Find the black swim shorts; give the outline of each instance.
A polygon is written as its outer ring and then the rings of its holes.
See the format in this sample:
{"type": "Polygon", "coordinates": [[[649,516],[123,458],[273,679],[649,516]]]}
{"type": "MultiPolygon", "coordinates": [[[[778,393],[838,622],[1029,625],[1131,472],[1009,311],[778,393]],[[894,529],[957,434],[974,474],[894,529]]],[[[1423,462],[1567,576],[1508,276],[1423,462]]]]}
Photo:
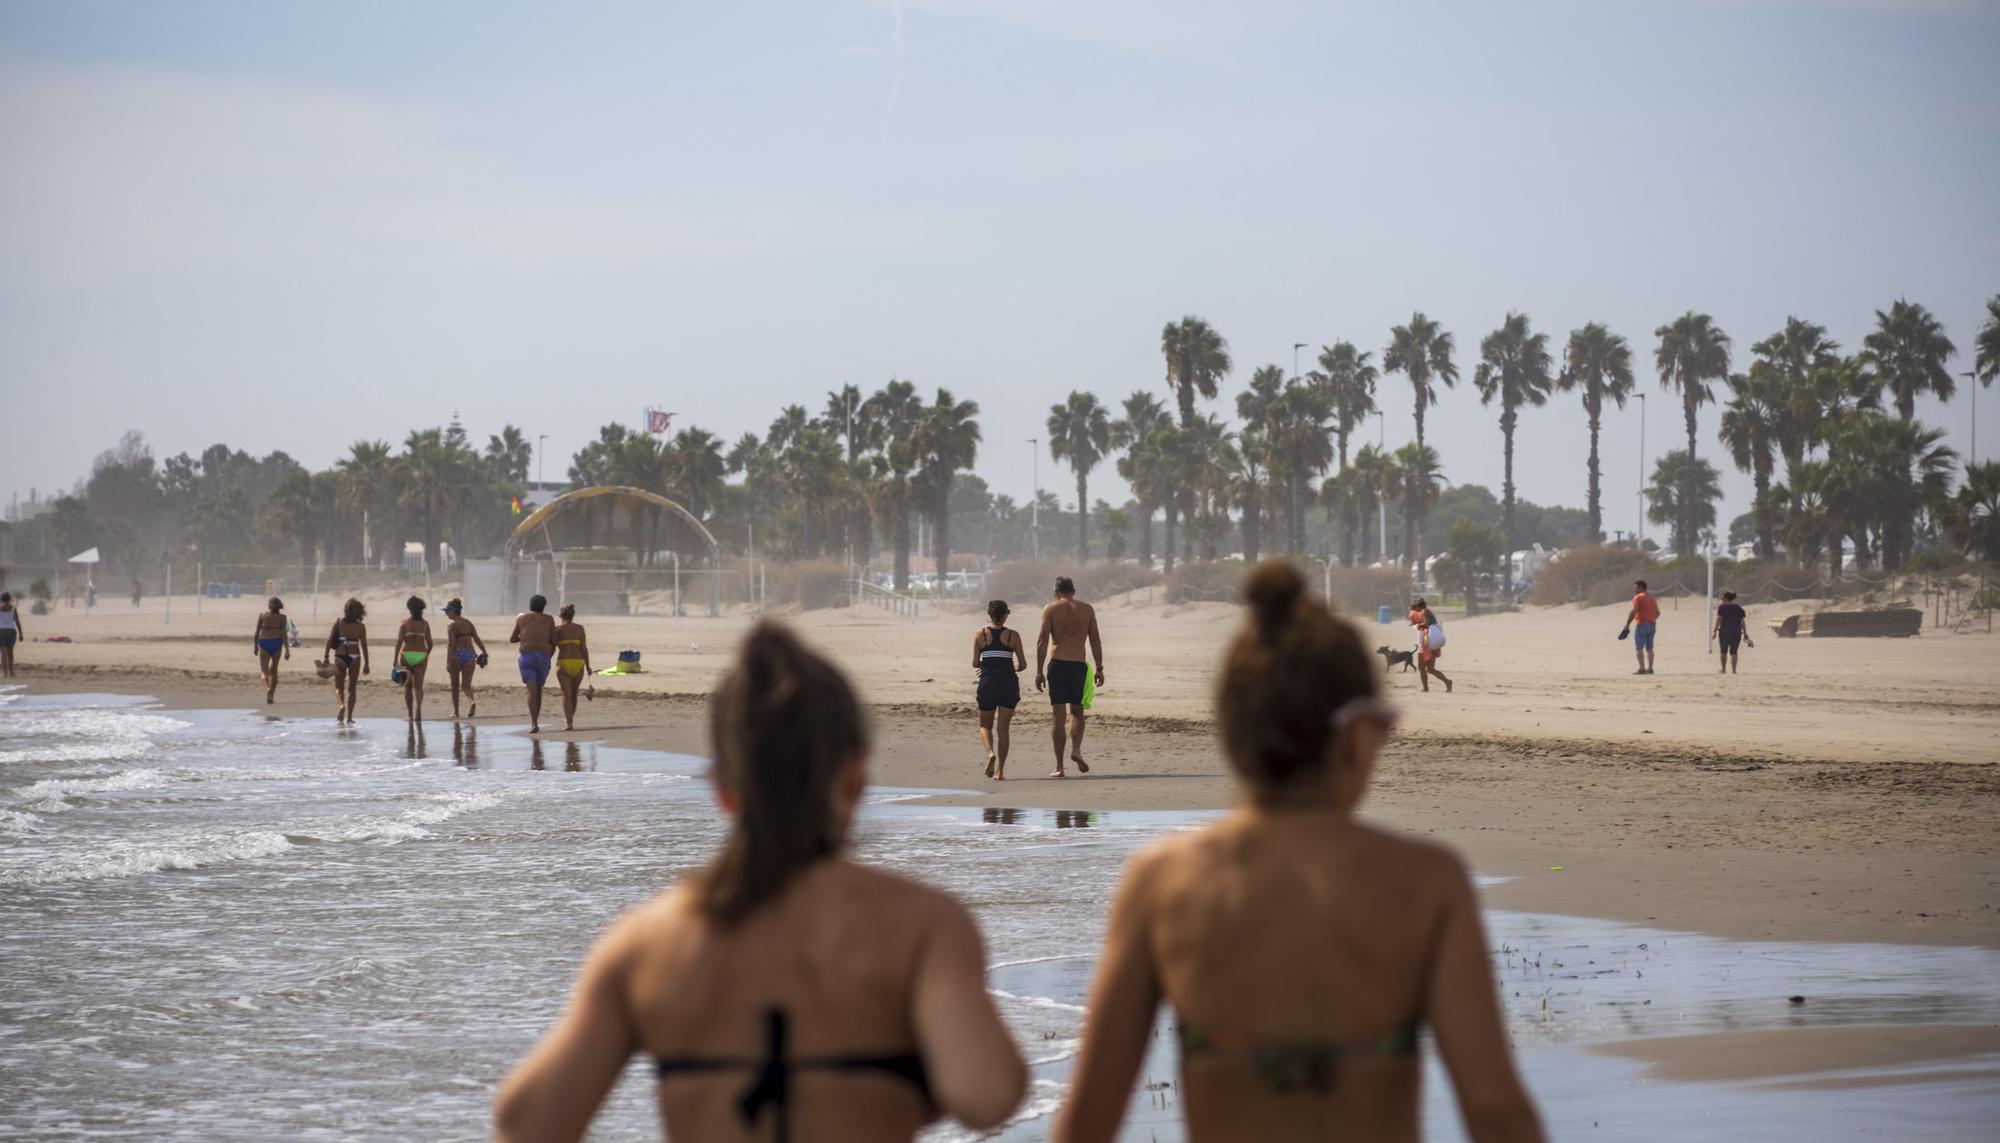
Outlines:
{"type": "Polygon", "coordinates": [[[1047,670],[1047,689],[1052,705],[1082,705],[1088,665],[1081,661],[1054,660],[1049,663],[1047,670]]]}
{"type": "Polygon", "coordinates": [[[995,667],[984,671],[978,681],[976,696],[978,708],[982,712],[1000,708],[1013,709],[1018,706],[1020,694],[1019,676],[1014,670],[995,667]]]}

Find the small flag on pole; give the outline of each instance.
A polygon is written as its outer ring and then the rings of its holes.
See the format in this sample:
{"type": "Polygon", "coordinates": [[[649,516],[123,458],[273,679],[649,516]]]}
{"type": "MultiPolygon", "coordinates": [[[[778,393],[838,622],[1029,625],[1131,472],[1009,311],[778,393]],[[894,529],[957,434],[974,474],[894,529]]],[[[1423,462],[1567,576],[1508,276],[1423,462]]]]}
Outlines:
{"type": "Polygon", "coordinates": [[[655,435],[664,435],[670,432],[671,422],[676,413],[665,411],[653,406],[647,406],[644,410],[647,423],[647,431],[655,435]]]}
{"type": "Polygon", "coordinates": [[[523,510],[523,505],[519,496],[513,496],[511,499],[511,506],[512,514],[518,516],[522,514],[523,510]]]}

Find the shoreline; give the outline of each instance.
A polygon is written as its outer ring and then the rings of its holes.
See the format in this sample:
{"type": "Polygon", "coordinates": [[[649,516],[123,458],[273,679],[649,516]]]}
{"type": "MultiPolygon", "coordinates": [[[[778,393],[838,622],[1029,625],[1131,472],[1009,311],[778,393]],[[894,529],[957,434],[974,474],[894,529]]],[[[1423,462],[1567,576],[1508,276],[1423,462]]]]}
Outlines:
{"type": "MultiPolygon", "coordinates": [[[[1481,891],[1489,907],[1597,918],[1737,939],[2000,946],[2000,860],[1991,826],[2000,766],[1960,763],[1803,762],[1750,752],[1731,755],[1665,743],[1644,749],[1598,740],[1417,732],[1394,738],[1383,753],[1363,817],[1451,847],[1481,874],[1506,879],[1481,891]]],[[[1237,799],[1206,718],[1094,716],[1086,742],[1093,774],[1046,780],[1048,715],[1028,701],[1017,717],[1010,779],[1003,785],[985,780],[971,713],[961,705],[870,703],[876,734],[870,781],[925,792],[928,804],[1091,811],[1228,810],[1237,799]]],[[[291,718],[331,718],[330,690],[296,659],[281,678],[278,703],[264,707],[255,673],[42,663],[13,682],[27,693],[105,693],[148,696],[165,709],[226,709],[291,718]]],[[[544,731],[542,737],[704,756],[706,694],[617,687],[580,706],[577,732],[544,731]]],[[[526,722],[525,701],[519,683],[492,682],[482,686],[480,724],[526,722]]],[[[361,717],[401,718],[401,691],[387,686],[385,675],[363,680],[361,717]]],[[[426,724],[449,724],[449,692],[432,679],[426,690],[426,724]]]]}

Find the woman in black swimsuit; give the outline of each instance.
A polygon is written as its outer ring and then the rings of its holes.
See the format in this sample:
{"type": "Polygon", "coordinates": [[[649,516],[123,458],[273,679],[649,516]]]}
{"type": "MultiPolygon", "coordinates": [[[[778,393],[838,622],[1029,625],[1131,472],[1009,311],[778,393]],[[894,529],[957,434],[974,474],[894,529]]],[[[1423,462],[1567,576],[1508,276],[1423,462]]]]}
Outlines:
{"type": "Polygon", "coordinates": [[[711,701],[712,779],[732,828],[717,857],[678,886],[621,917],[590,953],[565,1016],[503,1084],[495,1102],[496,1134],[502,1140],[579,1139],[633,1053],[654,1057],[662,1125],[673,1139],[788,1139],[795,1124],[817,1138],[909,1141],[932,1120],[948,1115],[977,1130],[1001,1123],[1017,1104],[1025,1087],[1025,1068],[985,989],[982,943],[968,911],[950,896],[842,857],[866,774],[867,734],[861,709],[845,677],[783,628],[767,622],[755,628],[711,701]]]}
{"type": "Polygon", "coordinates": [[[344,606],[342,618],[337,620],[330,631],[324,648],[321,663],[326,664],[330,655],[333,665],[333,679],[337,702],[336,722],[352,724],[359,678],[369,672],[369,663],[365,617],[365,607],[358,599],[350,598],[344,606]]]}
{"type": "Polygon", "coordinates": [[[1217,695],[1217,724],[1228,761],[1247,789],[1248,803],[1216,823],[1160,841],[1131,860],[1114,899],[1067,1103],[1052,1135],[1060,1143],[1110,1140],[1116,1135],[1163,999],[1174,1008],[1181,1053],[1180,1094],[1188,1140],[1415,1139],[1419,1137],[1420,1028],[1431,1028],[1472,1140],[1541,1140],[1539,1119],[1516,1074],[1499,1012],[1493,971],[1469,877],[1457,856],[1435,845],[1365,823],[1353,816],[1395,715],[1378,699],[1378,673],[1355,628],[1308,595],[1295,567],[1275,560],[1255,568],[1244,584],[1250,614],[1228,650],[1217,695]]]}
{"type": "Polygon", "coordinates": [[[1020,698],[1019,674],[1026,669],[1025,649],[1019,633],[1004,626],[1010,610],[1005,600],[992,600],[988,606],[990,624],[975,633],[973,649],[973,666],[978,676],[976,698],[979,714],[979,734],[986,756],[985,774],[989,779],[1002,780],[1010,745],[1009,725],[1020,698]]]}

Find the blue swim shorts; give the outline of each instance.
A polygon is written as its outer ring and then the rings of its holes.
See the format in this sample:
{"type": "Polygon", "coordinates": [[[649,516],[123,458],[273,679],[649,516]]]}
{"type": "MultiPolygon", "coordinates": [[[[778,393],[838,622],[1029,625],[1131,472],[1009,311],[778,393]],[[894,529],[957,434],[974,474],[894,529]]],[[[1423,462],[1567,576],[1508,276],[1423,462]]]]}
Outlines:
{"type": "Polygon", "coordinates": [[[1650,623],[1640,623],[1634,627],[1633,643],[1636,650],[1653,650],[1656,624],[1650,623]]]}
{"type": "Polygon", "coordinates": [[[519,664],[522,681],[526,684],[536,686],[544,686],[551,672],[552,662],[552,653],[548,651],[524,651],[519,653],[519,664]]]}

